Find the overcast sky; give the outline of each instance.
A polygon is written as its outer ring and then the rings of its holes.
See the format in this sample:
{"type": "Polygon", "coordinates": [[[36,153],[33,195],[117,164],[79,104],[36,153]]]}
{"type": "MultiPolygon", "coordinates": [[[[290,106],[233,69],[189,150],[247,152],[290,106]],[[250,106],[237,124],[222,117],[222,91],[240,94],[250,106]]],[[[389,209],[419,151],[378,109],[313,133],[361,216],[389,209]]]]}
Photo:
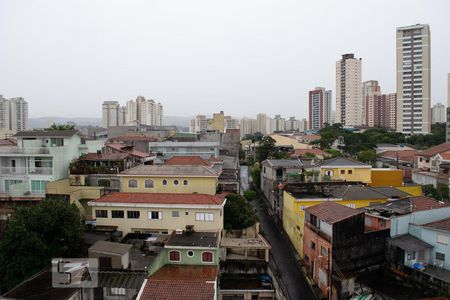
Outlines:
{"type": "Polygon", "coordinates": [[[165,115],[192,116],[196,114],[210,114],[221,110],[236,117],[253,116],[259,112],[288,116],[306,117],[308,91],[317,86],[323,86],[335,92],[335,63],[343,53],[352,53],[362,58],[363,80],[378,79],[383,93],[395,92],[395,28],[401,26],[425,22],[431,26],[432,80],[432,103],[447,102],[447,74],[450,70],[450,1],[412,0],[345,1],[231,0],[145,0],[141,1],[53,0],[0,0],[0,94],[7,98],[22,96],[29,102],[29,117],[55,116],[74,117],[101,117],[101,103],[106,100],[116,100],[123,104],[139,95],[159,101],[164,105],[165,115]]]}

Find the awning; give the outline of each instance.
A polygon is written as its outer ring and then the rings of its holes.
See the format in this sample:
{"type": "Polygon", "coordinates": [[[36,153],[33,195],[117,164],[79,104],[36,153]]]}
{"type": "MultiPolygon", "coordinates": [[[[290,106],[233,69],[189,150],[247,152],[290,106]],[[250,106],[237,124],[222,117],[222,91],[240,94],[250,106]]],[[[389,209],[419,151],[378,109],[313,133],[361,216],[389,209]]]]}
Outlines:
{"type": "Polygon", "coordinates": [[[390,243],[408,252],[417,251],[421,251],[428,248],[433,248],[433,246],[411,235],[407,234],[406,235],[402,235],[394,238],[389,239],[390,243]]]}

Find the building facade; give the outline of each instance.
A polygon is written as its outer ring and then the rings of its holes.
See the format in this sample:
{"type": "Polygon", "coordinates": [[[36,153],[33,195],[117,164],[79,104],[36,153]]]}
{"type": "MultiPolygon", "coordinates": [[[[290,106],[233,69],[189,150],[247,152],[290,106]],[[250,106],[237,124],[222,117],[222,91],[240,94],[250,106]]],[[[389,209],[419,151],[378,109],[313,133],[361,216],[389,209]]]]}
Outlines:
{"type": "Polygon", "coordinates": [[[416,134],[421,133],[426,134],[431,132],[431,123],[430,102],[431,86],[430,35],[430,30],[429,25],[416,24],[416,25],[401,27],[397,28],[396,40],[397,78],[397,95],[398,99],[397,108],[397,131],[406,134],[416,134]]]}
{"type": "Polygon", "coordinates": [[[441,103],[437,103],[431,108],[431,112],[432,118],[431,117],[432,123],[432,124],[441,123],[445,123],[446,121],[446,116],[445,118],[446,113],[446,109],[445,105],[441,103]]]}
{"type": "Polygon", "coordinates": [[[332,90],[326,90],[322,87],[316,87],[315,89],[309,92],[309,129],[315,130],[320,129],[327,123],[331,125],[331,112],[332,90]]]}
{"type": "Polygon", "coordinates": [[[27,130],[28,126],[28,103],[21,97],[12,98],[8,100],[4,98],[0,94],[0,131],[5,132],[7,136],[7,134],[14,134],[23,131],[27,130]]]}
{"type": "Polygon", "coordinates": [[[105,128],[114,127],[119,125],[119,103],[116,101],[104,101],[102,105],[102,127],[105,128]]]}
{"type": "Polygon", "coordinates": [[[363,109],[361,83],[361,59],[356,59],[353,54],[342,54],[342,59],[336,62],[336,101],[335,122],[340,123],[344,126],[357,126],[362,125],[363,117],[363,109]]]}
{"type": "Polygon", "coordinates": [[[241,137],[245,137],[243,136],[250,134],[254,134],[256,131],[256,127],[257,121],[256,119],[248,118],[245,117],[241,119],[240,126],[240,131],[241,137]]]}

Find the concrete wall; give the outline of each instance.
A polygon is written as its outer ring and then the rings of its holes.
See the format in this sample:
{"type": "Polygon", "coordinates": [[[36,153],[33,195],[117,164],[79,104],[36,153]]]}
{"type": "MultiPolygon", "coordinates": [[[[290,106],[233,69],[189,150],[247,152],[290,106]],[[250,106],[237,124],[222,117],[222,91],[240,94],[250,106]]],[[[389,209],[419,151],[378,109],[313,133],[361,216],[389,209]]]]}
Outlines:
{"type": "Polygon", "coordinates": [[[395,217],[391,218],[391,222],[390,235],[392,237],[409,233],[409,224],[415,224],[420,225],[439,220],[447,218],[450,216],[450,207],[445,207],[429,210],[415,212],[407,215],[395,217]]]}

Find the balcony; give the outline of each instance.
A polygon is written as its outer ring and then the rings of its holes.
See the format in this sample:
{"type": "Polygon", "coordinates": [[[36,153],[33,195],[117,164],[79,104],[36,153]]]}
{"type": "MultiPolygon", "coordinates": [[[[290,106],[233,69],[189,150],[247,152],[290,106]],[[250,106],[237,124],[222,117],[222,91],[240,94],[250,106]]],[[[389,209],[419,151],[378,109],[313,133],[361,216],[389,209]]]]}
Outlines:
{"type": "Polygon", "coordinates": [[[53,168],[51,167],[35,167],[31,168],[21,167],[0,167],[0,174],[3,175],[52,175],[53,173],[53,168]]]}
{"type": "Polygon", "coordinates": [[[0,154],[50,154],[50,147],[23,147],[25,148],[19,147],[0,147],[0,154]]]}
{"type": "Polygon", "coordinates": [[[331,237],[325,233],[323,232],[315,226],[308,222],[305,222],[305,227],[306,227],[312,231],[320,237],[327,241],[327,242],[331,243],[331,237]]]}

